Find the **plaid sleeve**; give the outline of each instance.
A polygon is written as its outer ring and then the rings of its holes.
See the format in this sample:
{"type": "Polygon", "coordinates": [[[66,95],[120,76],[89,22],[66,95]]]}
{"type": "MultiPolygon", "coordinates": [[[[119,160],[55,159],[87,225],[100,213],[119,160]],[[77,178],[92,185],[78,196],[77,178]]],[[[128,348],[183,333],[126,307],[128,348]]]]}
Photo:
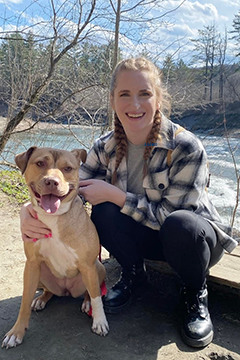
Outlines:
{"type": "Polygon", "coordinates": [[[158,208],[157,203],[152,201],[150,202],[148,201],[147,196],[141,195],[137,195],[127,192],[126,196],[126,200],[124,206],[122,207],[121,212],[131,217],[138,222],[155,230],[159,230],[160,228],[160,224],[158,219],[156,215],[157,209],[158,208]]]}
{"type": "Polygon", "coordinates": [[[136,220],[149,227],[158,230],[163,223],[166,217],[172,212],[179,209],[186,209],[194,212],[199,206],[202,193],[205,190],[208,179],[207,157],[204,149],[200,142],[195,137],[188,139],[186,139],[182,136],[183,141],[179,141],[172,154],[172,163],[169,169],[168,176],[168,185],[160,197],[160,201],[148,201],[147,196],[140,196],[127,193],[126,201],[121,211],[126,214],[132,217],[136,220]]]}
{"type": "Polygon", "coordinates": [[[81,180],[92,179],[105,179],[106,176],[107,164],[106,158],[104,150],[104,144],[99,138],[94,144],[92,148],[89,152],[87,156],[86,162],[81,165],[79,173],[79,176],[81,180]]]}
{"type": "Polygon", "coordinates": [[[169,185],[165,192],[162,204],[164,206],[168,213],[178,209],[184,209],[192,211],[196,211],[199,205],[202,194],[205,191],[208,180],[208,173],[207,158],[204,149],[199,149],[175,160],[169,170],[169,185]]]}

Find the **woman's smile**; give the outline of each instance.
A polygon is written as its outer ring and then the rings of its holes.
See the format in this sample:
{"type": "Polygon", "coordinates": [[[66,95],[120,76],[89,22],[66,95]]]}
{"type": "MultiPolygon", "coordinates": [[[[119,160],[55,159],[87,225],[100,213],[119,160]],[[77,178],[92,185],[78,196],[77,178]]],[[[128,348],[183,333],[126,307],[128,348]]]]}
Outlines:
{"type": "Polygon", "coordinates": [[[137,120],[143,117],[145,113],[134,114],[132,113],[126,113],[126,114],[130,119],[137,120]]]}

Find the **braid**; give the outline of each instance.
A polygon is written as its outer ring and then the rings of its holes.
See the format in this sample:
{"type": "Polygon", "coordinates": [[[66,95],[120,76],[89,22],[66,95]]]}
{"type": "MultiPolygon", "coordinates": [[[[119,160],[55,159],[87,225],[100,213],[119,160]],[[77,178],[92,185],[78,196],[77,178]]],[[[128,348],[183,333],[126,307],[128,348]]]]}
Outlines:
{"type": "Polygon", "coordinates": [[[124,156],[126,156],[127,152],[127,138],[123,127],[116,113],[114,114],[115,120],[114,125],[115,127],[114,134],[117,145],[116,153],[116,157],[115,168],[112,177],[111,183],[114,184],[116,183],[117,179],[117,170],[124,156]]]}
{"type": "MultiPolygon", "coordinates": [[[[123,127],[116,113],[114,114],[115,120],[114,125],[115,127],[114,134],[117,145],[116,154],[116,158],[115,167],[112,178],[111,184],[115,184],[117,180],[117,170],[123,158],[127,153],[127,138],[123,127]]],[[[148,166],[148,160],[151,154],[153,147],[160,135],[159,134],[161,122],[161,114],[158,109],[155,114],[152,128],[148,136],[146,142],[151,146],[145,146],[144,155],[143,154],[144,162],[143,173],[143,177],[147,176],[148,166]]]]}
{"type": "Polygon", "coordinates": [[[145,146],[144,155],[143,154],[144,161],[143,174],[143,178],[147,175],[148,167],[148,160],[151,154],[153,147],[160,135],[159,134],[161,122],[161,114],[159,110],[156,110],[155,117],[154,115],[154,120],[152,128],[147,138],[146,143],[150,145],[145,146]]]}

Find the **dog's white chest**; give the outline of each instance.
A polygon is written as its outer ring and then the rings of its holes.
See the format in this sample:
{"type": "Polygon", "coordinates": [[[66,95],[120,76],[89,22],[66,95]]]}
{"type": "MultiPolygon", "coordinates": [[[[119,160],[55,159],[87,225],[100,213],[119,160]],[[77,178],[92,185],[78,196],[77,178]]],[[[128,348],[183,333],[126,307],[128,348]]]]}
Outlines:
{"type": "Polygon", "coordinates": [[[50,219],[51,225],[48,220],[48,225],[51,229],[53,234],[52,238],[42,239],[39,243],[39,253],[43,258],[46,263],[54,275],[58,277],[72,277],[77,270],[77,265],[78,257],[75,250],[69,246],[64,243],[59,239],[57,225],[57,219],[50,219]]]}
{"type": "Polygon", "coordinates": [[[69,273],[73,271],[77,268],[77,260],[78,258],[75,250],[70,247],[63,244],[60,240],[55,238],[45,239],[41,240],[40,248],[39,249],[39,253],[44,259],[44,260],[54,275],[58,277],[69,277],[69,273]]]}

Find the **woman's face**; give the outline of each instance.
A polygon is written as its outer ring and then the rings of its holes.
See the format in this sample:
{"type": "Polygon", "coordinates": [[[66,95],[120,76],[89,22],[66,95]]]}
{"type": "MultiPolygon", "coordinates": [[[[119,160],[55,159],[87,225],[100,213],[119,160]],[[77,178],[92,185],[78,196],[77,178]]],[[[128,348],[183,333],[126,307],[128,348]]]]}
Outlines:
{"type": "Polygon", "coordinates": [[[122,124],[126,134],[131,142],[131,136],[135,133],[141,132],[146,137],[151,130],[156,110],[159,109],[159,105],[155,90],[154,89],[147,71],[134,70],[121,70],[117,77],[116,85],[113,96],[111,98],[111,103],[113,108],[122,124]]]}

